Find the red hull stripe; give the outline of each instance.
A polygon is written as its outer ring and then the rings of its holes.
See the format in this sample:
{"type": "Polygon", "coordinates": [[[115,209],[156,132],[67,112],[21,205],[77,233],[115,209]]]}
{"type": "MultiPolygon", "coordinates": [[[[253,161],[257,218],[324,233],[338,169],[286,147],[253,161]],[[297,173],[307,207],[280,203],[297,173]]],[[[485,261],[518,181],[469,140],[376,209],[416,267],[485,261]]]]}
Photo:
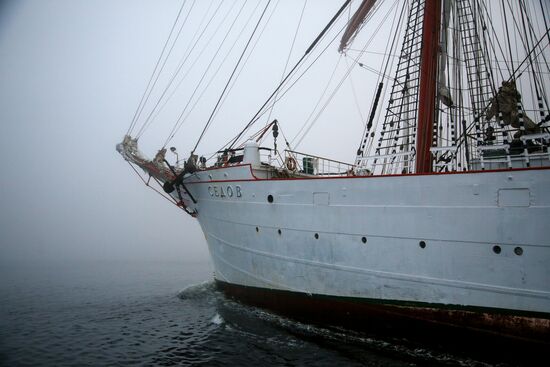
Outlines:
{"type": "Polygon", "coordinates": [[[225,170],[229,168],[236,168],[246,166],[248,166],[251,174],[253,178],[247,179],[219,180],[198,181],[192,182],[186,182],[186,184],[212,183],[221,182],[238,182],[261,181],[284,181],[307,180],[326,180],[349,179],[373,179],[391,177],[414,176],[436,176],[447,175],[470,174],[481,174],[501,172],[512,172],[540,170],[550,170],[550,166],[540,167],[519,168],[507,169],[468,171],[447,172],[439,173],[426,173],[404,174],[379,175],[365,176],[347,176],[325,177],[305,177],[283,178],[275,178],[265,179],[254,176],[252,168],[250,164],[244,164],[240,165],[209,168],[201,171],[206,171],[225,170]]]}

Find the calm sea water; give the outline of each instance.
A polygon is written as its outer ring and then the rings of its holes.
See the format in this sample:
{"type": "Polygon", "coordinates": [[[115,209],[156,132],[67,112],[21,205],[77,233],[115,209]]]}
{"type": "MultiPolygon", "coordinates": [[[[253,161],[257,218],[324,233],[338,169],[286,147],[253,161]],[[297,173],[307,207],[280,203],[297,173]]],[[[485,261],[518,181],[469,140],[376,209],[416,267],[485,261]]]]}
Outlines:
{"type": "Polygon", "coordinates": [[[0,365],[13,366],[183,365],[228,366],[405,366],[429,365],[455,366],[486,366],[492,364],[482,359],[448,353],[426,347],[411,346],[406,340],[326,328],[304,324],[229,300],[215,288],[212,278],[212,269],[209,263],[161,262],[75,262],[67,263],[4,264],[0,269],[0,365]]]}

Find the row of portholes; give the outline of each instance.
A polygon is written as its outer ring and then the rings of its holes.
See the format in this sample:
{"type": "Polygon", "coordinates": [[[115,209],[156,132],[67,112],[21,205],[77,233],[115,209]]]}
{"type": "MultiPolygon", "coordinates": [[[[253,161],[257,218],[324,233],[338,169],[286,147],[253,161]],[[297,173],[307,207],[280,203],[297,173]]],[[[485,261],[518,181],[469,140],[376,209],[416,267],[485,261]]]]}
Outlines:
{"type": "MultiPolygon", "coordinates": [[[[523,253],[523,249],[520,247],[515,247],[514,249],[514,253],[520,257],[523,253]]],[[[493,251],[496,255],[501,253],[501,247],[497,245],[493,246],[493,251]]],[[[419,247],[423,249],[427,246],[425,241],[420,241],[419,243],[419,247]]],[[[366,244],[367,242],[367,238],[363,236],[361,239],[362,243],[366,244]]],[[[319,234],[315,232],[314,237],[315,239],[319,239],[319,234]]],[[[278,234],[282,236],[282,233],[281,229],[278,229],[278,234]]],[[[256,232],[259,232],[259,227],[256,227],[256,232]]]]}
{"type": "MultiPolygon", "coordinates": [[[[362,243],[367,243],[367,238],[363,236],[361,239],[362,243]]],[[[315,239],[319,239],[319,237],[320,237],[318,233],[315,233],[314,236],[315,239]]],[[[277,231],[279,235],[282,235],[282,231],[283,230],[279,229],[277,231]]],[[[259,233],[259,227],[255,227],[257,233],[259,233]]]]}
{"type": "MultiPolygon", "coordinates": [[[[523,249],[520,247],[515,247],[514,249],[514,253],[520,257],[523,253],[523,249]]],[[[500,254],[501,252],[501,247],[497,245],[496,245],[492,247],[494,254],[500,254]]],[[[425,241],[420,241],[419,243],[419,247],[423,249],[427,246],[425,241]]],[[[272,195],[271,194],[267,196],[267,200],[269,203],[273,203],[274,199],[272,195]]],[[[362,243],[366,243],[367,242],[367,238],[366,237],[362,237],[362,243]]],[[[319,234],[315,232],[314,237],[315,239],[319,239],[319,234]]],[[[279,229],[278,228],[278,233],[280,236],[283,232],[279,229]]],[[[259,232],[259,228],[257,226],[256,228],[256,232],[259,232]]]]}
{"type": "MultiPolygon", "coordinates": [[[[514,249],[514,253],[518,256],[524,255],[523,254],[523,249],[520,247],[515,247],[514,249]]],[[[492,247],[492,249],[495,254],[500,254],[502,250],[500,246],[496,245],[492,247]]],[[[426,245],[425,241],[420,241],[419,243],[419,247],[423,249],[427,246],[426,245]]]]}
{"type": "MultiPolygon", "coordinates": [[[[520,246],[514,248],[514,253],[518,256],[524,255],[523,254],[523,250],[520,246]]],[[[502,250],[500,246],[498,245],[494,245],[492,249],[495,254],[500,254],[502,250]]]]}

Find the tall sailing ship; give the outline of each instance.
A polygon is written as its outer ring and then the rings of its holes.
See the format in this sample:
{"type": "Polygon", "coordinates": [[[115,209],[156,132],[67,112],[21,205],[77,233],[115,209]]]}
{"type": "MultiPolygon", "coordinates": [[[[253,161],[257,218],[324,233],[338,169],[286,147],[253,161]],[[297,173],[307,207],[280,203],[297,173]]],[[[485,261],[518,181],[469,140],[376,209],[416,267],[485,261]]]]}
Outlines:
{"type": "MultiPolygon", "coordinates": [[[[150,160],[138,151],[138,136],[134,135],[138,113],[117,151],[133,166],[141,168],[153,183],[157,182],[176,205],[198,220],[208,244],[218,286],[231,295],[283,311],[326,312],[327,317],[348,319],[368,314],[391,315],[445,325],[452,325],[547,342],[550,335],[550,133],[550,108],[548,91],[550,86],[550,5],[545,1],[415,0],[390,2],[393,17],[387,16],[384,26],[390,31],[369,113],[353,164],[296,151],[279,133],[284,126],[275,119],[252,134],[250,129],[284,92],[296,70],[320,44],[337,23],[344,21],[338,50],[344,55],[351,54],[350,45],[360,32],[369,34],[370,21],[383,10],[382,1],[364,0],[359,4],[346,1],[239,134],[211,156],[196,154],[197,143],[188,158],[169,163],[166,145],[150,160]],[[259,146],[269,136],[274,145],[259,146]]],[[[367,63],[357,56],[349,67],[368,68],[367,63]]],[[[219,104],[242,59],[241,55],[220,97],[219,104]]],[[[193,13],[183,6],[178,17],[193,13]]],[[[253,33],[270,6],[268,1],[253,33]]],[[[213,111],[199,139],[212,121],[213,111]]],[[[166,57],[168,41],[159,61],[166,57]]],[[[158,62],[152,80],[163,64],[158,62]]]]}

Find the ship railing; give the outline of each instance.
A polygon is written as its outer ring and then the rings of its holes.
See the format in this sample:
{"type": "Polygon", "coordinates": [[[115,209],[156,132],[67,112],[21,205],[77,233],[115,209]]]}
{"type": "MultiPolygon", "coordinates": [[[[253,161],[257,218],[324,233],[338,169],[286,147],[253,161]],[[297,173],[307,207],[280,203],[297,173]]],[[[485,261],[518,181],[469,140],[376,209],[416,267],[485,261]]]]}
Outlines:
{"type": "Polygon", "coordinates": [[[435,172],[453,172],[457,170],[457,158],[458,146],[442,146],[440,147],[431,147],[430,150],[432,154],[434,159],[433,168],[435,172]]]}
{"type": "Polygon", "coordinates": [[[363,167],[369,167],[372,173],[381,174],[388,174],[395,173],[395,174],[411,172],[414,165],[414,161],[416,153],[415,151],[403,151],[405,152],[400,152],[385,154],[378,154],[357,158],[358,166],[363,167]]]}
{"type": "Polygon", "coordinates": [[[527,167],[531,166],[531,161],[535,159],[550,159],[550,149],[548,149],[550,144],[550,133],[539,133],[537,134],[522,135],[520,138],[523,144],[523,156],[527,167]]]}
{"type": "Polygon", "coordinates": [[[354,175],[355,165],[335,160],[309,154],[289,150],[285,150],[285,156],[283,164],[283,167],[291,171],[292,171],[307,175],[328,176],[337,176],[354,175]]]}
{"type": "MultiPolygon", "coordinates": [[[[200,163],[200,167],[203,168],[211,166],[217,167],[229,165],[241,164],[243,160],[244,156],[244,148],[234,148],[217,151],[215,154],[214,153],[208,161],[204,161],[204,163],[200,163]]],[[[278,155],[279,154],[274,154],[273,149],[265,147],[259,147],[258,149],[259,151],[261,162],[272,165],[279,165],[282,160],[278,155]]]]}
{"type": "Polygon", "coordinates": [[[280,167],[284,162],[284,158],[281,155],[279,151],[275,152],[274,150],[270,148],[261,147],[259,148],[260,158],[261,162],[268,164],[270,166],[280,167]]]}
{"type": "Polygon", "coordinates": [[[507,168],[530,167],[535,163],[538,165],[550,165],[550,133],[533,134],[523,135],[519,138],[521,142],[521,146],[513,146],[509,144],[499,144],[478,146],[477,150],[479,154],[480,169],[485,170],[488,164],[493,168],[500,164],[507,168]]]}
{"type": "Polygon", "coordinates": [[[477,146],[477,149],[479,153],[480,166],[482,170],[485,170],[487,162],[496,163],[504,163],[508,168],[512,168],[512,163],[510,153],[510,144],[498,144],[494,145],[477,146]],[[503,152],[506,154],[498,154],[503,152]]]}

